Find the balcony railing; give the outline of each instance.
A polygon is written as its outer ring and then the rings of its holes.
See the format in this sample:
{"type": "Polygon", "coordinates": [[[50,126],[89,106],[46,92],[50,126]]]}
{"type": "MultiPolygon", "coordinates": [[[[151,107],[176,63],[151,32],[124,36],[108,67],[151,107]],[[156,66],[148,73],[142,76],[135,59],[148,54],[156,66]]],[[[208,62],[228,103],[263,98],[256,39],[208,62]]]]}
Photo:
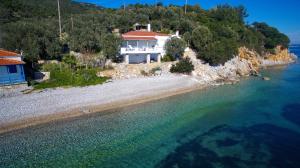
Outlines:
{"type": "Polygon", "coordinates": [[[121,50],[121,54],[128,53],[159,53],[163,51],[163,48],[162,47],[146,48],[147,47],[143,48],[136,48],[122,47],[121,50]]]}

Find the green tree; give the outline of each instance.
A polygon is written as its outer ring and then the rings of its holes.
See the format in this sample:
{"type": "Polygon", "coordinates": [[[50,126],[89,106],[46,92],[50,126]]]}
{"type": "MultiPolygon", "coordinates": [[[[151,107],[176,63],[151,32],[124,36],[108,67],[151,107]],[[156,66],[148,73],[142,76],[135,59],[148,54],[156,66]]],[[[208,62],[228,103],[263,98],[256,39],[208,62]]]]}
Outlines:
{"type": "Polygon", "coordinates": [[[239,41],[239,42],[241,46],[245,46],[250,49],[257,51],[258,53],[262,53],[262,52],[264,49],[264,41],[265,37],[261,33],[256,31],[253,27],[248,26],[243,29],[242,30],[239,35],[240,36],[239,41]]]}
{"type": "Polygon", "coordinates": [[[119,52],[120,47],[121,43],[121,39],[117,36],[113,34],[109,34],[105,35],[101,42],[102,48],[103,53],[106,58],[110,59],[115,60],[119,52]]]}
{"type": "Polygon", "coordinates": [[[192,46],[196,51],[198,55],[196,56],[199,58],[207,62],[212,65],[216,65],[225,63],[227,61],[237,54],[237,50],[238,46],[237,40],[238,36],[237,35],[230,27],[226,27],[214,29],[214,34],[212,33],[208,27],[202,26],[200,26],[193,30],[192,35],[192,46]]]}
{"type": "Polygon", "coordinates": [[[181,39],[176,37],[172,37],[171,39],[166,42],[165,46],[166,54],[171,56],[176,59],[176,58],[180,58],[182,57],[186,46],[185,42],[181,39]]]}
{"type": "Polygon", "coordinates": [[[192,43],[192,48],[195,49],[198,55],[197,56],[198,58],[202,58],[205,60],[209,60],[207,59],[210,55],[209,54],[210,47],[212,43],[213,39],[213,36],[211,32],[208,27],[204,26],[199,26],[193,30],[192,35],[191,41],[192,43]]]}
{"type": "Polygon", "coordinates": [[[182,19],[178,22],[180,23],[176,26],[176,30],[174,31],[178,30],[180,34],[183,34],[187,32],[192,32],[193,28],[194,30],[194,26],[193,22],[189,21],[191,20],[186,19],[182,19]]]}
{"type": "Polygon", "coordinates": [[[232,39],[228,39],[224,38],[223,39],[216,41],[215,41],[210,45],[209,46],[209,51],[207,57],[203,58],[211,65],[215,65],[224,64],[224,63],[232,58],[233,58],[233,56],[237,54],[237,49],[238,47],[236,41],[232,39]]]}
{"type": "Polygon", "coordinates": [[[182,36],[186,43],[188,47],[190,47],[192,39],[192,34],[189,32],[187,32],[182,35],[184,36],[182,36]]]}
{"type": "Polygon", "coordinates": [[[265,43],[264,46],[266,49],[272,49],[276,47],[278,45],[280,45],[286,48],[287,48],[290,42],[289,38],[285,35],[281,33],[275,28],[270,26],[265,23],[261,23],[255,22],[254,24],[253,22],[254,29],[259,32],[263,34],[265,38],[264,43],[265,43]]]}

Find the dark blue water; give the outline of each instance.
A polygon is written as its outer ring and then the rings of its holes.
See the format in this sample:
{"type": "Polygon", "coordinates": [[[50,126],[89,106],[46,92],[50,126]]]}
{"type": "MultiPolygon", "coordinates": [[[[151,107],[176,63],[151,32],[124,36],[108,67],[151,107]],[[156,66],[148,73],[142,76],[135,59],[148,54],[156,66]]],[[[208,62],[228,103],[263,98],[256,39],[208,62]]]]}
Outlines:
{"type": "MultiPolygon", "coordinates": [[[[299,62],[286,66],[278,67],[262,71],[263,75],[270,77],[271,81],[264,81],[259,78],[251,77],[243,79],[239,84],[201,90],[165,99],[103,113],[99,113],[77,118],[45,124],[0,135],[0,167],[131,167],[202,167],[206,168],[215,167],[249,167],[300,168],[300,64],[299,62]]],[[[290,50],[300,55],[300,46],[292,46],[290,50]]]]}

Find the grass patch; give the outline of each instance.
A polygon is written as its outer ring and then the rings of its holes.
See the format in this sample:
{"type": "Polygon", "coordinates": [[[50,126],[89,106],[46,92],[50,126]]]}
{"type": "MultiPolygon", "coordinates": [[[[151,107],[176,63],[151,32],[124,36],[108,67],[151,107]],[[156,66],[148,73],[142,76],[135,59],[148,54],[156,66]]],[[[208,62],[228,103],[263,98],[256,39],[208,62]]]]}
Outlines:
{"type": "Polygon", "coordinates": [[[101,84],[105,82],[105,81],[109,79],[108,77],[98,77],[96,74],[98,70],[97,68],[85,69],[80,69],[76,70],[66,67],[68,66],[55,65],[47,70],[51,71],[50,72],[50,80],[39,83],[35,83],[34,86],[35,89],[55,88],[58,87],[78,87],[101,84]]]}

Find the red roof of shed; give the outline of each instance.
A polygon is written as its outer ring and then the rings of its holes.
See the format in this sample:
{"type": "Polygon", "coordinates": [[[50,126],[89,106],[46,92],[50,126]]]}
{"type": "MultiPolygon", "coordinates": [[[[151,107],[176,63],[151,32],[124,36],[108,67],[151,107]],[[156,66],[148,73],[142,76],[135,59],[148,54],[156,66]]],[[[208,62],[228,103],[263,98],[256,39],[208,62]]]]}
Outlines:
{"type": "Polygon", "coordinates": [[[13,65],[26,64],[22,61],[21,61],[10,59],[0,58],[0,66],[7,65],[13,65]]]}
{"type": "Polygon", "coordinates": [[[14,52],[3,50],[0,49],[0,56],[20,56],[20,54],[14,52]]]}

